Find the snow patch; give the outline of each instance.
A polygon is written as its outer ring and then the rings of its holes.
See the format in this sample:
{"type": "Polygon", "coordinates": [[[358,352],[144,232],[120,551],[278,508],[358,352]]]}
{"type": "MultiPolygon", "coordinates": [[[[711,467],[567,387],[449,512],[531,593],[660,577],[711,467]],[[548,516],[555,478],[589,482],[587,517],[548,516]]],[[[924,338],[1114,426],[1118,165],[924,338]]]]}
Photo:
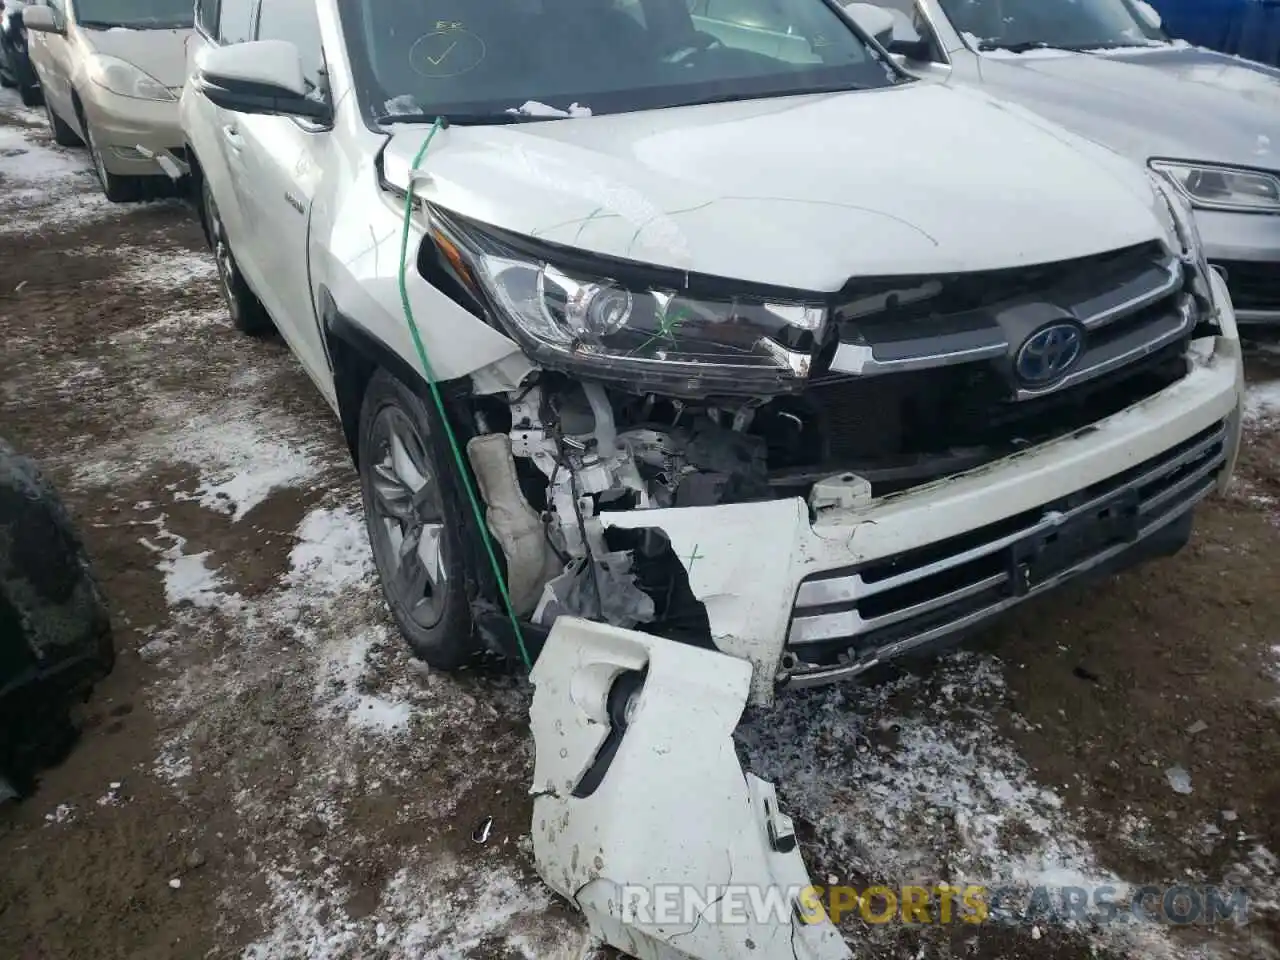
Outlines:
{"type": "Polygon", "coordinates": [[[152,429],[117,445],[120,449],[107,449],[102,460],[75,465],[76,482],[88,486],[109,486],[123,477],[136,477],[141,469],[166,464],[188,464],[199,472],[200,481],[193,492],[175,491],[175,499],[195,501],[205,508],[228,515],[236,522],[279,489],[305,486],[318,475],[322,467],[311,440],[290,440],[307,434],[303,425],[275,410],[256,409],[249,398],[239,398],[209,409],[198,410],[180,398],[168,397],[149,405],[158,423],[152,429]]]}
{"type": "Polygon", "coordinates": [[[378,906],[371,915],[356,920],[345,910],[345,896],[336,869],[326,871],[326,882],[318,883],[278,872],[268,878],[272,899],[261,911],[270,933],[244,950],[243,960],[291,960],[302,955],[314,960],[374,954],[387,957],[469,957],[483,945],[486,953],[540,960],[585,956],[592,943],[584,932],[566,939],[550,932],[543,916],[550,905],[550,895],[520,878],[508,867],[498,866],[479,872],[442,857],[413,871],[404,868],[394,874],[381,893],[378,906]]]}
{"type": "Polygon", "coordinates": [[[124,269],[110,281],[117,285],[131,285],[172,289],[187,287],[194,283],[212,281],[218,272],[211,253],[197,253],[169,251],[159,252],[138,247],[126,246],[112,251],[124,261],[124,269]]]}
{"type": "Polygon", "coordinates": [[[1280,380],[1273,380],[1249,385],[1246,392],[1245,409],[1247,419],[1256,421],[1280,418],[1280,380]]]}
{"type": "Polygon", "coordinates": [[[37,129],[0,125],[0,180],[7,186],[0,204],[0,235],[22,234],[66,227],[105,217],[112,206],[102,193],[86,156],[57,146],[40,142],[37,129]]]}
{"type": "Polygon", "coordinates": [[[290,553],[291,570],[285,577],[285,582],[291,586],[302,587],[324,594],[333,594],[349,588],[367,579],[373,570],[369,543],[362,515],[349,506],[316,509],[305,517],[297,532],[299,542],[290,553]]]}
{"type": "Polygon", "coordinates": [[[161,556],[156,566],[164,576],[166,601],[171,607],[188,604],[197,608],[231,610],[238,608],[242,601],[238,595],[224,593],[225,581],[219,573],[208,568],[206,561],[211,554],[207,551],[189,554],[185,552],[187,539],[164,528],[164,515],[157,521],[156,539],[167,539],[173,542],[167,547],[163,547],[144,537],[139,540],[147,548],[161,556]]]}
{"type": "MultiPolygon", "coordinates": [[[[822,865],[874,883],[901,884],[973,883],[1018,888],[1113,885],[1122,900],[1129,885],[1103,867],[1058,793],[1039,782],[994,720],[1006,691],[1002,665],[997,658],[964,651],[934,665],[927,681],[910,675],[877,687],[833,688],[781,698],[771,712],[743,723],[736,734],[752,772],[777,784],[786,811],[813,824],[817,833],[814,855],[822,865]]],[[[1158,956],[1166,950],[1163,932],[1153,930],[1133,931],[1105,925],[1087,933],[1103,948],[1138,947],[1145,956],[1158,956]]]]}
{"type": "Polygon", "coordinates": [[[316,698],[322,712],[332,716],[345,717],[351,726],[371,732],[390,734],[402,732],[408,728],[413,711],[408,702],[371,694],[363,690],[376,650],[386,639],[386,631],[381,628],[370,628],[347,640],[340,639],[327,645],[323,651],[316,686],[316,698]]]}

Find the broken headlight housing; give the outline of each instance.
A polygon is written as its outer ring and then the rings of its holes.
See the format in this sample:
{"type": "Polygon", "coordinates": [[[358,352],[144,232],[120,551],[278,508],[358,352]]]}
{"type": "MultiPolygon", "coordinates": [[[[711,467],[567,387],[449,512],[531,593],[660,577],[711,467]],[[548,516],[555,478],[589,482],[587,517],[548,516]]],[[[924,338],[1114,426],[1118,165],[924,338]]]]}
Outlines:
{"type": "Polygon", "coordinates": [[[490,310],[525,351],[543,367],[573,374],[633,382],[637,389],[679,396],[770,395],[798,392],[805,384],[826,324],[827,308],[823,301],[790,291],[753,290],[746,284],[598,256],[521,237],[432,209],[431,238],[444,266],[490,310]]]}

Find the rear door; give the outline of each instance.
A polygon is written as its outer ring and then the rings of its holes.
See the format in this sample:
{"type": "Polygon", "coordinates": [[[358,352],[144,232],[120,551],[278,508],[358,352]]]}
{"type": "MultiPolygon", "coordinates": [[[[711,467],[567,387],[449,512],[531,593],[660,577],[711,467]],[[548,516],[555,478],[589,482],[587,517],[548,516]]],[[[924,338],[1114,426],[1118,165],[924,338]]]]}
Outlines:
{"type": "MultiPolygon", "coordinates": [[[[327,395],[332,393],[329,362],[317,317],[310,272],[310,228],[312,209],[331,136],[329,127],[299,118],[262,115],[239,115],[238,121],[248,197],[243,209],[249,245],[247,255],[260,265],[270,283],[255,289],[279,329],[312,378],[327,395]]],[[[314,0],[260,0],[254,39],[291,41],[299,50],[310,97],[321,101],[329,96],[320,29],[314,0]]]]}

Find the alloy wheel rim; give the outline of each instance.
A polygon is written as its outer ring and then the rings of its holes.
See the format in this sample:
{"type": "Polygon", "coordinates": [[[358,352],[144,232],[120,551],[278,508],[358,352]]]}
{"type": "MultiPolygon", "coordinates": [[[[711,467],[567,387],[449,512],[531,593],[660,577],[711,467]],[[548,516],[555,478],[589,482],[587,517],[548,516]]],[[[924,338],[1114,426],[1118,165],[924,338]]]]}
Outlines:
{"type": "Polygon", "coordinates": [[[428,629],[440,622],[446,600],[448,585],[442,501],[436,477],[427,457],[420,432],[406,413],[397,406],[386,406],[377,414],[372,425],[373,457],[371,540],[385,586],[397,604],[417,626],[428,629]]]}
{"type": "Polygon", "coordinates": [[[206,190],[206,203],[208,210],[210,226],[213,237],[213,251],[224,298],[233,316],[237,313],[238,308],[233,292],[233,282],[235,267],[216,205],[206,190]]]}

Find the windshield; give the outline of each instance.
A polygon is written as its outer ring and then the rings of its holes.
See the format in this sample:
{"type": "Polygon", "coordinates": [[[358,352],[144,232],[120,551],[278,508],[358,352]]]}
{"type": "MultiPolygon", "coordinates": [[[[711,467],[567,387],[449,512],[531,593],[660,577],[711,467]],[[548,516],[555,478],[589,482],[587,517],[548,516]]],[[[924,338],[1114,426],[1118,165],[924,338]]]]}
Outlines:
{"type": "Polygon", "coordinates": [[[880,59],[824,0],[392,0],[352,0],[339,6],[367,112],[378,117],[442,115],[482,122],[525,107],[532,116],[560,115],[576,104],[576,112],[598,114],[695,103],[890,85],[902,76],[880,59]]]}
{"type": "Polygon", "coordinates": [[[74,0],[74,10],[76,22],[85,27],[126,27],[140,29],[153,29],[191,27],[194,23],[194,0],[74,0]]]}
{"type": "Polygon", "coordinates": [[[1069,49],[1099,49],[1167,42],[1167,38],[1162,31],[1149,25],[1140,17],[1133,0],[939,0],[957,30],[970,36],[980,49],[1011,48],[1045,46],[1069,49]]]}

